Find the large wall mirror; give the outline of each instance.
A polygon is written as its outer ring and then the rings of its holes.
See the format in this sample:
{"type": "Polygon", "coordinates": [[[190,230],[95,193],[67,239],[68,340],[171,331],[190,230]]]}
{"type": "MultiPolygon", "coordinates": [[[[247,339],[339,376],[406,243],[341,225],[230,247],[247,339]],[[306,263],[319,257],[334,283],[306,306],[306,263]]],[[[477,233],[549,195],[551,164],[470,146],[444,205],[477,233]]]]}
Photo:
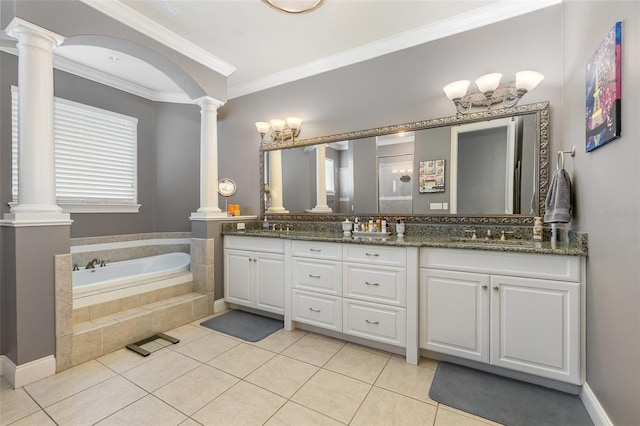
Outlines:
{"type": "Polygon", "coordinates": [[[548,186],[549,102],[503,108],[315,138],[262,145],[260,158],[262,214],[283,215],[282,220],[342,220],[347,217],[381,215],[390,216],[404,216],[418,222],[455,223],[530,223],[532,217],[542,215],[548,186]]]}

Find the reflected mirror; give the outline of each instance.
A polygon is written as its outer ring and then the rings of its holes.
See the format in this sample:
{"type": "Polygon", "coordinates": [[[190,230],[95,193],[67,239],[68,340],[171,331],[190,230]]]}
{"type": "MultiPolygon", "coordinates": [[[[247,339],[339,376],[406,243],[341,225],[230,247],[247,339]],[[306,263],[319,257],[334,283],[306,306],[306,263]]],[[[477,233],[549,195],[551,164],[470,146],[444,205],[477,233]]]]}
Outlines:
{"type": "Polygon", "coordinates": [[[548,134],[549,106],[547,102],[509,108],[441,118],[273,145],[262,145],[260,159],[262,183],[262,213],[316,214],[348,216],[377,214],[392,215],[463,215],[467,216],[518,215],[541,215],[547,190],[548,134]]]}

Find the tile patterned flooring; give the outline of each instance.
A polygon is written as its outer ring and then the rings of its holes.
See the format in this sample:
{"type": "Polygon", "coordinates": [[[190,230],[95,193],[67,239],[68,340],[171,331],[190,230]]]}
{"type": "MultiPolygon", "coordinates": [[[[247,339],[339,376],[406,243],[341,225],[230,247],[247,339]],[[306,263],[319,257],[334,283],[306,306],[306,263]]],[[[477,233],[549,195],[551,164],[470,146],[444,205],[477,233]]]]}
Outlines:
{"type": "Polygon", "coordinates": [[[437,365],[436,361],[422,358],[418,366],[406,364],[403,357],[308,332],[280,330],[259,342],[245,342],[200,326],[203,319],[167,332],[181,341],[144,358],[124,348],[14,391],[2,378],[0,389],[0,425],[74,425],[186,425],[269,425],[309,426],[314,425],[396,425],[483,426],[496,423],[438,404],[427,396],[437,365]]]}

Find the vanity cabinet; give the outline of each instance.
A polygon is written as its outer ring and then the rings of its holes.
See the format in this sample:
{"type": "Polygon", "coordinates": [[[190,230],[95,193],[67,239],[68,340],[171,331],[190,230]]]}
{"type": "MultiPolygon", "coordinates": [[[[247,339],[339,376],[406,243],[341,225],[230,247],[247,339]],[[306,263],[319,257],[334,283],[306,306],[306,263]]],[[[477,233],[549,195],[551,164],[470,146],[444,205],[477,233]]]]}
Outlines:
{"type": "Polygon", "coordinates": [[[343,333],[398,346],[405,347],[407,339],[406,288],[406,250],[402,248],[364,245],[348,245],[344,247],[343,282],[343,333]]]}
{"type": "Polygon", "coordinates": [[[581,283],[582,268],[579,257],[517,253],[484,252],[472,250],[422,249],[420,257],[420,347],[425,349],[574,384],[581,384],[583,379],[583,319],[584,287],[581,283]]]}
{"type": "Polygon", "coordinates": [[[291,277],[292,281],[292,320],[339,332],[342,332],[342,244],[322,242],[300,241],[292,241],[291,277]]]}
{"type": "Polygon", "coordinates": [[[262,238],[229,236],[225,238],[224,271],[224,298],[227,303],[253,308],[277,314],[284,315],[285,311],[284,285],[285,281],[285,267],[284,244],[282,240],[262,238]]]}

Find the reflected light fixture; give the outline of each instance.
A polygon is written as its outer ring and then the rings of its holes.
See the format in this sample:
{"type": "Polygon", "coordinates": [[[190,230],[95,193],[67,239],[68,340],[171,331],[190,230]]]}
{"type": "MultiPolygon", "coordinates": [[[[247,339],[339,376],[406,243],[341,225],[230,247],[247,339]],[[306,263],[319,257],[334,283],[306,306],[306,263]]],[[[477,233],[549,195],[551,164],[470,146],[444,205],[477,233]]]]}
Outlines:
{"type": "Polygon", "coordinates": [[[326,0],[261,0],[266,4],[276,10],[283,13],[290,14],[301,14],[308,13],[315,10],[324,4],[326,0]]]}
{"type": "Polygon", "coordinates": [[[256,122],[255,125],[260,135],[262,143],[283,142],[290,139],[293,141],[299,136],[302,119],[295,117],[289,117],[285,120],[279,119],[273,119],[268,122],[256,122]],[[269,131],[271,128],[270,136],[270,140],[264,138],[269,131]]]}
{"type": "Polygon", "coordinates": [[[450,83],[442,88],[448,98],[454,102],[458,113],[463,114],[469,113],[473,107],[488,107],[501,102],[504,107],[509,108],[515,106],[525,94],[532,90],[544,79],[544,75],[535,71],[517,71],[515,81],[504,84],[499,83],[503,75],[499,73],[492,73],[481,76],[475,80],[477,89],[467,90],[470,84],[470,80],[461,80],[450,83]]]}

